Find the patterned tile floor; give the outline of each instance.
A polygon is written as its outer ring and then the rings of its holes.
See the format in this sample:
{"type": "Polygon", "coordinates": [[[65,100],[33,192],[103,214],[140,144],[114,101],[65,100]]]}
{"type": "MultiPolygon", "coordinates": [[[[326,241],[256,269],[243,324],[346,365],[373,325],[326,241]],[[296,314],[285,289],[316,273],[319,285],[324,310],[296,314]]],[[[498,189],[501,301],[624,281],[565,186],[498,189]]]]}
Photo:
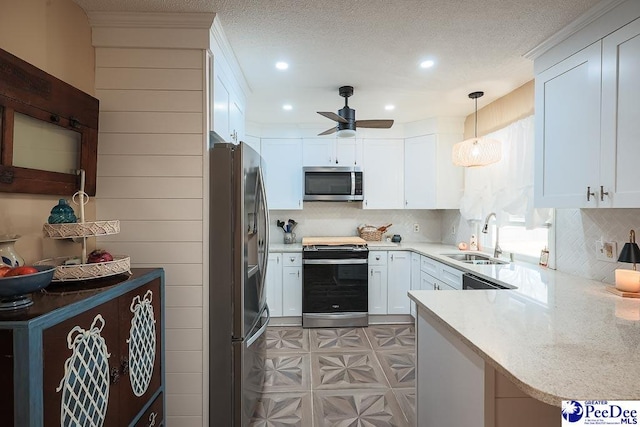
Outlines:
{"type": "Polygon", "coordinates": [[[413,325],[377,325],[365,328],[305,329],[298,327],[270,327],[267,331],[266,341],[267,353],[264,392],[252,419],[251,426],[262,427],[287,427],[291,426],[308,427],[350,426],[405,427],[415,426],[415,334],[413,325]]]}

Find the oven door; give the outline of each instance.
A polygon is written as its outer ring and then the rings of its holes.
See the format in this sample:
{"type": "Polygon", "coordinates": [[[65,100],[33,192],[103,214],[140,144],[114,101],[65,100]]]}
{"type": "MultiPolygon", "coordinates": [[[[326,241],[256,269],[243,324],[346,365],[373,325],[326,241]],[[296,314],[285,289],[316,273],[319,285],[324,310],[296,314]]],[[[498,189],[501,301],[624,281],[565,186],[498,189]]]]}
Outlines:
{"type": "Polygon", "coordinates": [[[368,259],[303,259],[303,313],[366,313],[368,309],[368,259]]]}

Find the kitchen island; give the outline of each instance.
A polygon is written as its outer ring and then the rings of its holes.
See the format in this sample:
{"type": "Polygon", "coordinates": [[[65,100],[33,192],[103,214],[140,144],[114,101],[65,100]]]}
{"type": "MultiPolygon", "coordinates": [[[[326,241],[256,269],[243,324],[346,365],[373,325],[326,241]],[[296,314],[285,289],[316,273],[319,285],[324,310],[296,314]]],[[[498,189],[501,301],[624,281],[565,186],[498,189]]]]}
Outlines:
{"type": "MultiPolygon", "coordinates": [[[[460,425],[497,426],[503,425],[534,426],[561,425],[560,408],[562,400],[604,399],[609,400],[640,400],[640,388],[637,384],[640,373],[640,300],[617,297],[606,290],[606,284],[524,264],[506,264],[487,266],[464,266],[466,270],[516,288],[512,290],[476,290],[465,292],[410,291],[410,298],[418,305],[417,332],[417,393],[418,425],[443,427],[460,425]]],[[[440,248],[424,247],[421,252],[452,265],[458,263],[436,253],[444,253],[440,248]]]]}

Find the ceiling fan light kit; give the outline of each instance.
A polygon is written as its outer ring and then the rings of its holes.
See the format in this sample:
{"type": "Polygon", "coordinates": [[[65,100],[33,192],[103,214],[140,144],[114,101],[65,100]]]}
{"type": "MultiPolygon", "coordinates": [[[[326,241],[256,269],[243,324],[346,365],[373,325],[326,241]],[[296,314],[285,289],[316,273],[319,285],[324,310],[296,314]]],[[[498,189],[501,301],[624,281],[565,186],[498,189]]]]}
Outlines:
{"type": "Polygon", "coordinates": [[[477,91],[469,94],[468,97],[475,100],[475,128],[474,137],[455,144],[452,151],[452,160],[455,166],[471,167],[484,166],[501,161],[502,155],[501,142],[497,140],[477,137],[477,99],[483,96],[485,92],[477,91]]]}
{"type": "Polygon", "coordinates": [[[337,122],[335,126],[319,134],[319,136],[337,133],[337,136],[342,138],[353,137],[356,135],[356,130],[358,127],[365,128],[378,128],[385,129],[390,128],[393,124],[394,120],[355,120],[355,110],[348,106],[348,98],[353,95],[353,86],[343,86],[339,88],[339,95],[345,98],[345,106],[336,113],[330,112],[317,112],[321,115],[337,122]]]}

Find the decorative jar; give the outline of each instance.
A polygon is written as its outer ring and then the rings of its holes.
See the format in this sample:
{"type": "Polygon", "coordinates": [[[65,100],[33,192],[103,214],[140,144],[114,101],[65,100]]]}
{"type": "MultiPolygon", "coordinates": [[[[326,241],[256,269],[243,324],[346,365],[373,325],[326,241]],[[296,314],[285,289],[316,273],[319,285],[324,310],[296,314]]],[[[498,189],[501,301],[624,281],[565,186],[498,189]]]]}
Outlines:
{"type": "Polygon", "coordinates": [[[72,207],[69,205],[67,200],[63,199],[59,199],[59,203],[51,209],[50,215],[48,219],[48,224],[73,223],[77,223],[77,218],[72,207]]]}
{"type": "Polygon", "coordinates": [[[10,267],[24,266],[24,260],[16,251],[14,246],[16,241],[21,237],[18,235],[0,235],[0,263],[10,267]]]}

